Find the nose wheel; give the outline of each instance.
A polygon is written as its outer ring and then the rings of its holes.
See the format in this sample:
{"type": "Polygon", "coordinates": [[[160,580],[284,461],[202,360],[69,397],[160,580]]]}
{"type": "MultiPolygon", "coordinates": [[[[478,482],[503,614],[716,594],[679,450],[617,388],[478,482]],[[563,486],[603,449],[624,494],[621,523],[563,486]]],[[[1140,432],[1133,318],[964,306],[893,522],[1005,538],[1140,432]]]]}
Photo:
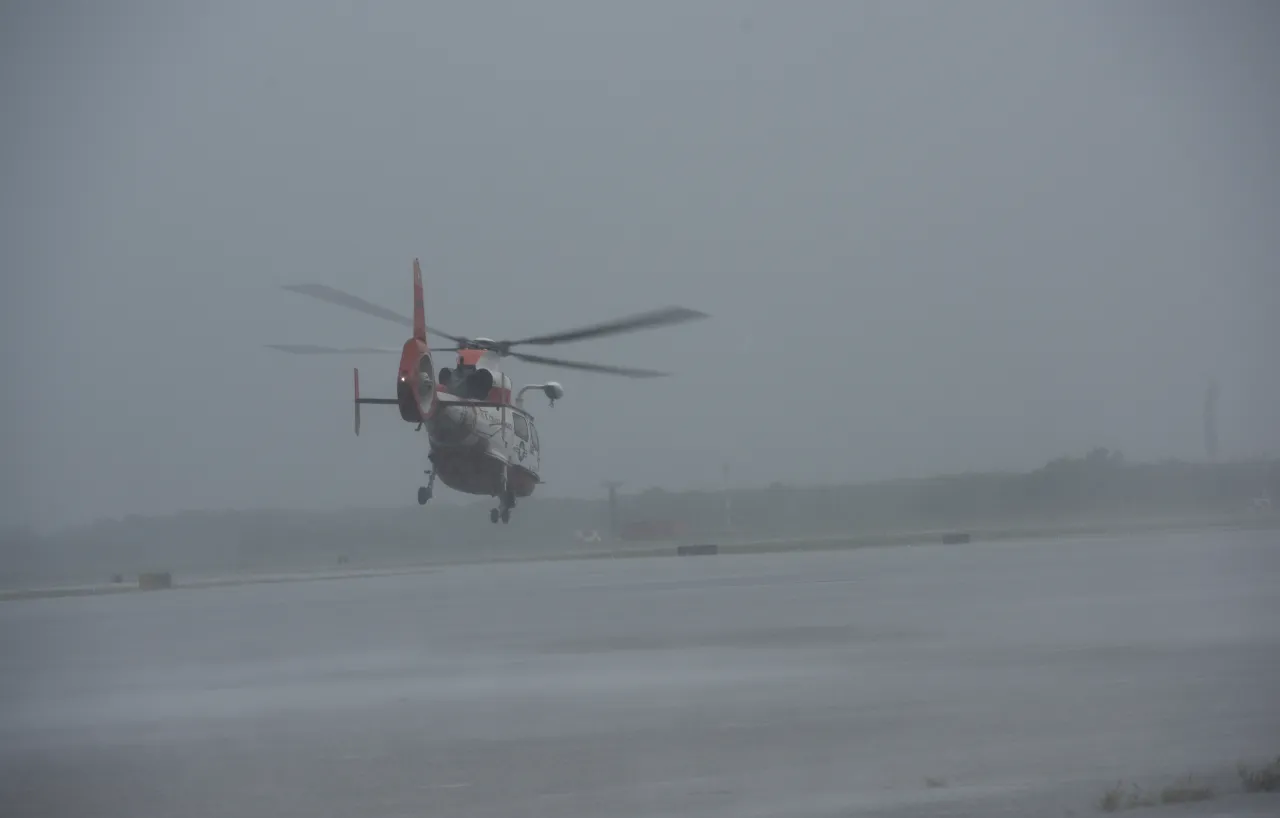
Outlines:
{"type": "Polygon", "coordinates": [[[433,487],[435,478],[435,474],[433,470],[428,470],[423,473],[428,474],[428,482],[426,486],[423,486],[418,489],[417,498],[419,505],[424,505],[433,497],[433,487]]]}
{"type": "Polygon", "coordinates": [[[515,504],[514,496],[508,495],[500,502],[499,507],[490,510],[490,519],[492,523],[497,523],[500,519],[503,524],[509,523],[511,511],[515,504]]]}
{"type": "Polygon", "coordinates": [[[498,507],[490,510],[490,518],[491,522],[496,524],[500,519],[503,524],[509,523],[511,510],[515,507],[516,503],[515,492],[509,488],[505,472],[503,473],[503,484],[501,492],[499,496],[500,501],[498,507]]]}

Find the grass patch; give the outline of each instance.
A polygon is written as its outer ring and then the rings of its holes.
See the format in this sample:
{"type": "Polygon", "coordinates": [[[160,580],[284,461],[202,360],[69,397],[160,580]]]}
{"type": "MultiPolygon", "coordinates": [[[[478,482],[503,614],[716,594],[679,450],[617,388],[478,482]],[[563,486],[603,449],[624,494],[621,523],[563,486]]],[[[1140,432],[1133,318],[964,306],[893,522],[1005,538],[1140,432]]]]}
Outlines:
{"type": "Polygon", "coordinates": [[[1253,769],[1241,763],[1237,769],[1242,787],[1248,793],[1280,792],[1280,755],[1274,761],[1260,768],[1253,769]]]}
{"type": "Polygon", "coordinates": [[[1197,781],[1189,775],[1173,784],[1162,789],[1158,795],[1145,791],[1136,784],[1125,785],[1124,781],[1119,781],[1099,799],[1098,806],[1100,811],[1109,813],[1154,806],[1206,801],[1214,797],[1214,792],[1211,786],[1197,781]]]}
{"type": "Polygon", "coordinates": [[[1156,799],[1143,791],[1135,783],[1125,787],[1124,781],[1118,781],[1114,786],[1103,794],[1099,801],[1098,808],[1104,812],[1114,812],[1156,805],[1158,803],[1156,799]]]}
{"type": "Polygon", "coordinates": [[[1207,784],[1196,782],[1189,774],[1187,777],[1163,789],[1160,796],[1160,803],[1165,804],[1191,803],[1209,800],[1215,795],[1212,787],[1207,784]]]}
{"type": "MultiPolygon", "coordinates": [[[[1102,795],[1096,804],[1099,811],[1111,813],[1146,807],[1202,802],[1215,798],[1215,790],[1210,784],[1200,781],[1189,774],[1160,790],[1158,795],[1153,791],[1145,791],[1136,784],[1119,781],[1102,795]]],[[[1253,768],[1241,763],[1236,767],[1242,790],[1247,793],[1280,793],[1280,755],[1271,762],[1261,767],[1253,768]]]]}

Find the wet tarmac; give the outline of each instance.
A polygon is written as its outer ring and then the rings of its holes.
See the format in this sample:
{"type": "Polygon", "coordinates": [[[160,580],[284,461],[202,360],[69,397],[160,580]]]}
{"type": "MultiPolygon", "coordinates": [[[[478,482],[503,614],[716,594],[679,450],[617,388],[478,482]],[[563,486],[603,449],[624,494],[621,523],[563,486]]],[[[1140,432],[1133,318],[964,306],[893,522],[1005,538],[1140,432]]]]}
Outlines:
{"type": "Polygon", "coordinates": [[[1280,753],[1280,532],[1255,531],[785,554],[463,566],[410,575],[0,603],[0,803],[6,816],[306,816],[795,816],[1086,815],[1117,778],[1156,788],[1190,772],[1214,784],[1218,797],[1169,815],[1280,815],[1280,796],[1233,796],[1237,761],[1264,762],[1280,753]]]}

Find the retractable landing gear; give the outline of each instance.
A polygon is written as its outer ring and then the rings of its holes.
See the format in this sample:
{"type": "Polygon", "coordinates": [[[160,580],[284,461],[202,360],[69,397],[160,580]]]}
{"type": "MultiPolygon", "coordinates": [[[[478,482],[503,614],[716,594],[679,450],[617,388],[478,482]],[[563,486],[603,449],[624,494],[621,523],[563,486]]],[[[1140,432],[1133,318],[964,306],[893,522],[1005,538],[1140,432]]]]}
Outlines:
{"type": "Polygon", "coordinates": [[[433,497],[433,487],[435,479],[435,474],[433,470],[426,470],[424,473],[428,475],[428,484],[419,488],[417,497],[419,505],[424,505],[433,497]]]}
{"type": "Polygon", "coordinates": [[[511,511],[515,506],[515,498],[513,493],[509,492],[500,499],[499,507],[490,510],[490,518],[491,522],[496,523],[500,520],[505,524],[509,522],[511,511]]]}
{"type": "Polygon", "coordinates": [[[490,510],[490,519],[492,523],[496,523],[500,520],[505,524],[509,523],[511,510],[515,507],[516,503],[515,492],[509,488],[506,471],[504,469],[503,476],[503,485],[501,490],[499,506],[490,510]]]}

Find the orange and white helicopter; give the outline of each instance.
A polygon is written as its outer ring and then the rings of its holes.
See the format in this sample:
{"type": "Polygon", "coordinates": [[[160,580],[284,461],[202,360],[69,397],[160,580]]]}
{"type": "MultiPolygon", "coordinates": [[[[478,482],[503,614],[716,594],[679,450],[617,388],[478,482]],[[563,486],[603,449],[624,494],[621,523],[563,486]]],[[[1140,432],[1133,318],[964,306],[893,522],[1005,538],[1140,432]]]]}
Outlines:
{"type": "Polygon", "coordinates": [[[507,523],[518,498],[529,497],[540,482],[541,448],[533,417],[522,405],[525,391],[541,390],[553,405],[565,392],[555,381],[524,386],[512,398],[512,382],[499,366],[505,357],[546,365],[631,377],[659,377],[669,373],[580,362],[512,351],[516,345],[549,345],[680,323],[706,317],[705,313],[681,307],[663,308],[581,328],[510,341],[463,337],[441,332],[426,325],[423,286],[419,261],[413,263],[413,319],[323,284],[287,285],[285,289],[408,326],[413,334],[400,348],[364,347],[341,348],[311,345],[270,344],[271,348],[298,354],[340,354],[401,353],[395,398],[361,398],[358,368],[354,370],[354,429],[359,435],[361,404],[396,405],[403,420],[428,433],[428,482],[418,490],[419,505],[430,500],[437,476],[446,486],[462,493],[498,497],[498,506],[490,511],[490,521],[507,523]],[[454,367],[435,369],[427,334],[443,337],[455,345],[433,351],[458,353],[454,367]]]}

